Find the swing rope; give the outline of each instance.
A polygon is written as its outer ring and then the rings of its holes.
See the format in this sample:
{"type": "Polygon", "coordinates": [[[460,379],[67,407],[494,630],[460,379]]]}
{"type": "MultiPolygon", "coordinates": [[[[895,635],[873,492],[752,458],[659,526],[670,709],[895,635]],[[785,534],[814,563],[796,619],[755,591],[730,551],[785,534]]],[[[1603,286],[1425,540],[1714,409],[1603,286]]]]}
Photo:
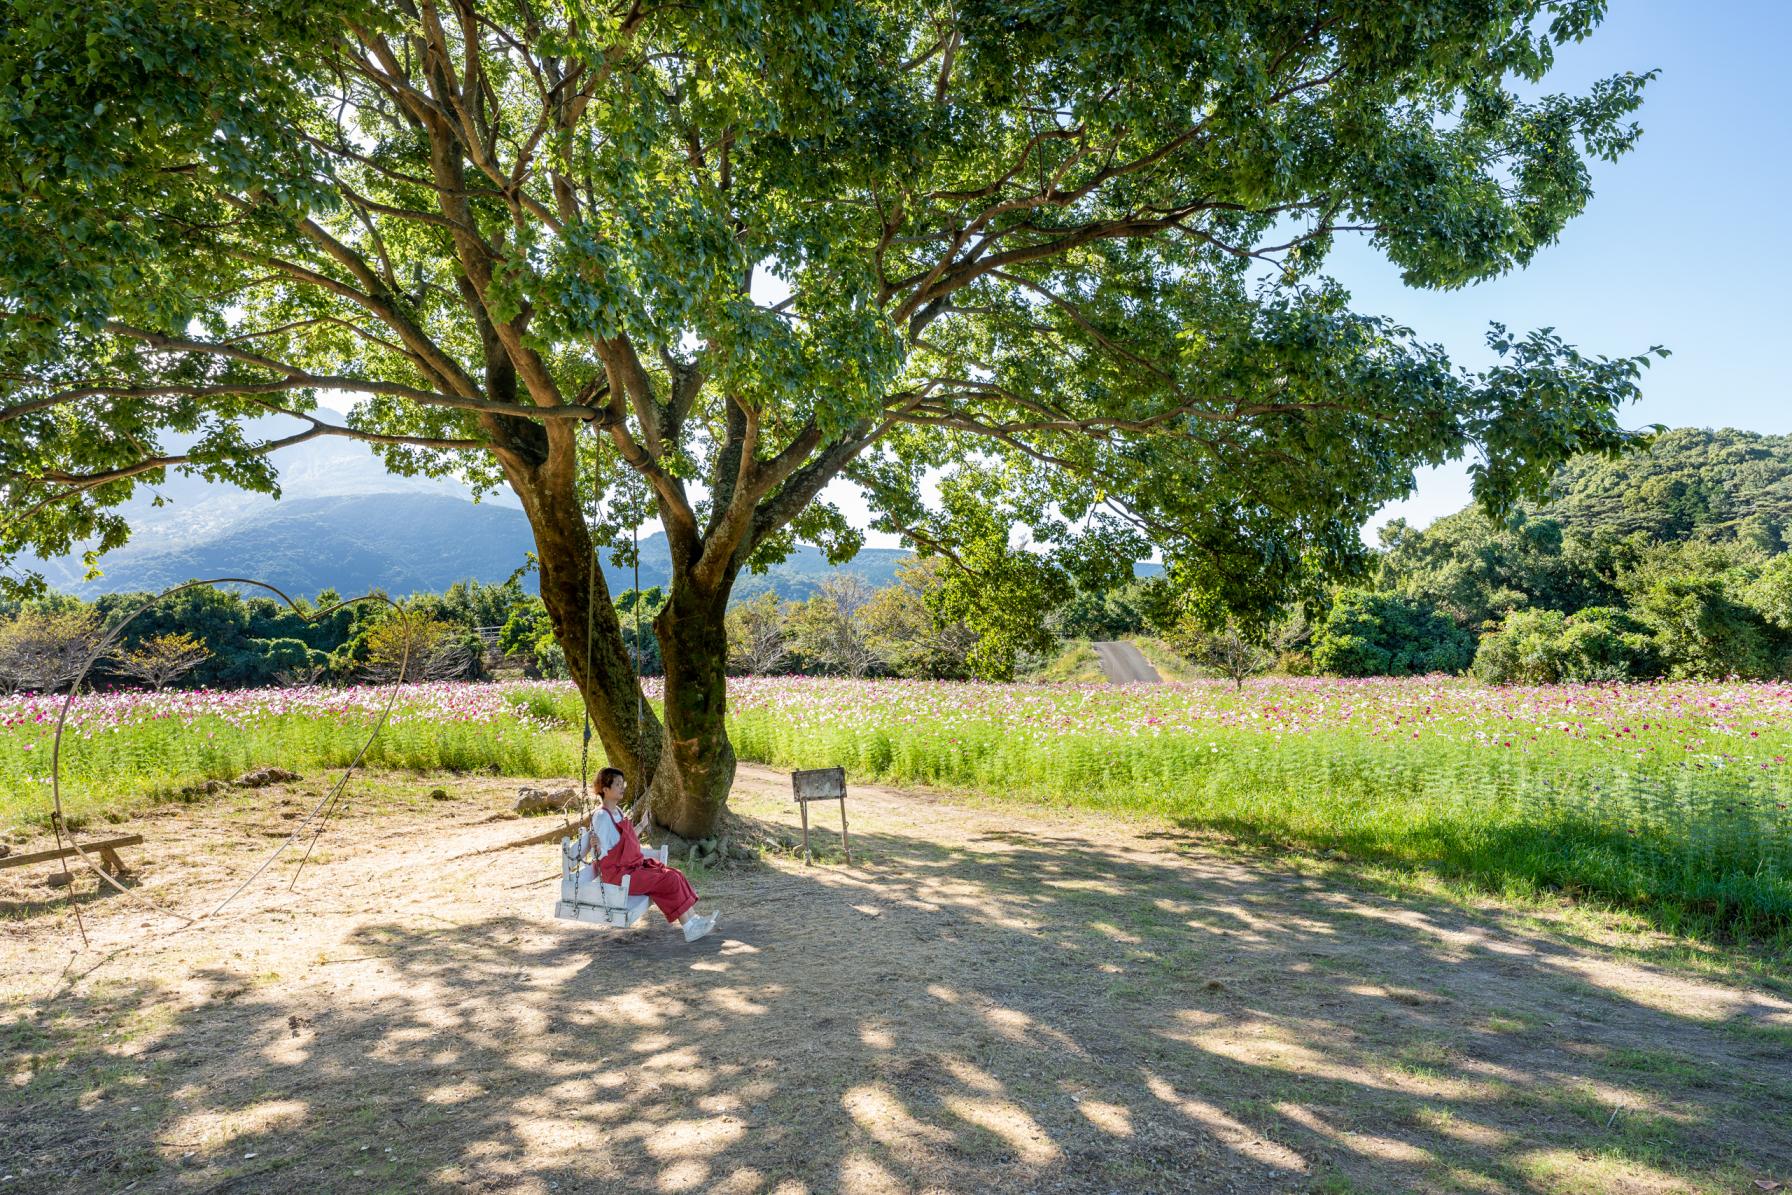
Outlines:
{"type": "MultiPolygon", "coordinates": [[[[111,653],[128,627],[140,616],[165,599],[188,590],[226,584],[252,586],[269,591],[309,623],[344,608],[366,602],[380,601],[397,613],[401,608],[384,594],[361,595],[304,613],[289,595],[267,582],[241,577],[217,577],[175,585],[148,599],[108,628],[71,683],[59,711],[51,744],[50,821],[59,851],[66,835],[69,847],[101,884],[159,913],[177,918],[182,924],[170,930],[152,932],[150,940],[184,930],[217,916],[266,872],[280,856],[309,832],[310,842],[288,889],[293,892],[304,866],[331,816],[338,810],[351,777],[360,769],[367,753],[384,728],[406,680],[411,658],[411,631],[406,629],[399,669],[370,733],[335,784],[306,812],[297,819],[288,835],[254,870],[214,906],[191,917],[171,907],[137,887],[127,887],[93,860],[92,852],[82,846],[67,823],[62,802],[62,747],[73,702],[97,662],[111,653]]],[[[89,944],[67,856],[61,860],[70,903],[85,949],[89,944]]]]}
{"type": "MultiPolygon", "coordinates": [[[[639,519],[635,518],[631,529],[633,552],[634,618],[634,634],[632,648],[632,658],[634,669],[634,682],[637,696],[636,711],[637,751],[641,747],[644,724],[643,653],[642,649],[641,612],[642,596],[640,586],[639,537],[639,519]]],[[[641,823],[644,833],[653,826],[646,779],[643,775],[640,792],[630,808],[630,816],[635,816],[638,811],[642,819],[641,823]]]]}
{"type": "Polygon", "coordinates": [[[637,744],[639,744],[643,726],[644,695],[642,685],[641,595],[639,569],[638,523],[632,530],[633,542],[634,624],[633,657],[637,695],[637,744]]]}

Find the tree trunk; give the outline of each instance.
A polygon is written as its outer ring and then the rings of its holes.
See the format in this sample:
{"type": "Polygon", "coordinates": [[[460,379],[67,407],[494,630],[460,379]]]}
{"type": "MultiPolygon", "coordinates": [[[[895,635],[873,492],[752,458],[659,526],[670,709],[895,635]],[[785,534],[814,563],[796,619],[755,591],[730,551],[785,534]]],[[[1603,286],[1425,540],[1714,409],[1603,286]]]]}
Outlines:
{"type": "Polygon", "coordinates": [[[664,733],[658,767],[651,780],[651,809],[656,823],[689,840],[711,837],[719,821],[735,774],[736,758],[725,727],[727,646],[725,615],[731,579],[716,593],[701,592],[685,577],[673,576],[671,597],[653,623],[660,642],[665,674],[664,733]]]}
{"type": "Polygon", "coordinates": [[[624,770],[633,791],[641,791],[656,772],[661,752],[662,728],[652,709],[639,699],[639,684],[601,568],[593,568],[592,545],[569,471],[561,463],[574,458],[569,450],[555,453],[545,465],[533,469],[507,468],[530,522],[539,563],[540,593],[556,638],[563,649],[568,672],[578,689],[607,762],[624,770]]]}
{"type": "Polygon", "coordinates": [[[698,585],[690,575],[696,552],[681,542],[673,554],[670,598],[653,625],[660,639],[665,675],[664,721],[640,700],[639,683],[602,570],[592,568],[592,546],[569,467],[575,459],[569,429],[549,428],[545,435],[553,450],[529,460],[516,453],[503,462],[532,526],[539,563],[541,595],[570,674],[578,687],[608,761],[626,773],[632,793],[646,791],[655,823],[690,840],[713,836],[734,777],[735,757],[725,726],[727,640],[724,620],[734,570],[713,590],[698,585]]]}

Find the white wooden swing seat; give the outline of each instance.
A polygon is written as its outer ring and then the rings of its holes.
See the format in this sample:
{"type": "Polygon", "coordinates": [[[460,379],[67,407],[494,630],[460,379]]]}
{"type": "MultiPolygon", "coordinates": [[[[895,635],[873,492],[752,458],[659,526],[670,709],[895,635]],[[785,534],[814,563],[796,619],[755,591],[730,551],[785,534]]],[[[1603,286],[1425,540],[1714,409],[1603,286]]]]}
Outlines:
{"type": "MultiPolygon", "coordinates": [[[[630,927],[645,914],[651,902],[647,895],[630,895],[630,876],[624,874],[620,886],[602,882],[595,859],[586,861],[594,847],[593,834],[586,825],[576,836],[562,839],[562,867],[561,896],[555,907],[555,917],[622,928],[630,927]]],[[[655,858],[664,865],[668,860],[668,848],[663,845],[655,849],[642,851],[645,858],[655,858]]]]}

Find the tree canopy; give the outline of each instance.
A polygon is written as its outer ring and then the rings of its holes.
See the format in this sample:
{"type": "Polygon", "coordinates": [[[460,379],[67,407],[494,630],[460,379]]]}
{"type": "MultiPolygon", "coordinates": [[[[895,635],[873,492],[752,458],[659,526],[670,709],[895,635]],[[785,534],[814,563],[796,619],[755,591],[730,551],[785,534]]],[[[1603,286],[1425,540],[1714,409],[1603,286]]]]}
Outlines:
{"type": "Polygon", "coordinates": [[[1513,610],[1536,607],[1569,612],[1616,599],[1615,570],[1638,550],[1601,533],[1586,535],[1577,528],[1568,531],[1553,517],[1515,512],[1506,519],[1490,518],[1482,508],[1470,507],[1418,530],[1397,519],[1382,529],[1383,554],[1379,562],[1379,586],[1430,603],[1468,629],[1478,629],[1513,610]]]}
{"type": "Polygon", "coordinates": [[[1312,660],[1320,671],[1346,676],[1419,675],[1436,672],[1453,673],[1466,669],[1475,657],[1475,638],[1423,602],[1395,594],[1348,590],[1337,597],[1313,636],[1312,660]]]}
{"type": "Polygon", "coordinates": [[[176,468],[266,491],[278,486],[270,452],[316,435],[360,437],[398,471],[451,472],[518,491],[538,542],[544,602],[611,754],[658,775],[660,724],[634,730],[634,680],[602,579],[583,575],[594,543],[617,545],[647,506],[667,530],[674,576],[659,626],[681,774],[724,770],[721,619],[733,577],[809,539],[844,559],[861,537],[820,494],[839,475],[867,492],[881,527],[993,578],[1062,589],[1001,557],[989,522],[1028,524],[1034,540],[1131,561],[1155,544],[1180,585],[1217,609],[1264,613],[1290,592],[1365,563],[1356,528],[1372,510],[1411,489],[1414,468],[1473,452],[1476,494],[1496,510],[1535,494],[1567,455],[1624,445],[1615,410],[1634,394],[1643,356],[1586,356],[1553,332],[1489,331],[1496,364],[1467,374],[1411,330],[1354,309],[1321,267],[1339,235],[1367,236],[1416,287],[1459,287],[1527,264],[1589,200],[1588,161],[1627,151],[1646,75],[1623,72],[1570,96],[1541,86],[1557,47],[1593,31],[1604,0],[1208,0],[1139,4],[1075,0],[718,0],[561,5],[530,0],[106,0],[63,6],[6,0],[0,30],[0,308],[7,330],[0,352],[0,560],[125,540],[117,503],[176,468]],[[940,511],[923,502],[922,480],[939,468],[957,476],[959,500],[940,511]],[[295,418],[291,436],[252,442],[243,421],[273,411],[295,418]],[[331,392],[357,402],[344,421],[316,405],[331,392]]]}
{"type": "MultiPolygon", "coordinates": [[[[310,413],[319,390],[364,399],[343,432],[374,438],[397,469],[458,469],[495,484],[492,458],[473,451],[517,421],[478,422],[495,405],[592,416],[653,487],[668,519],[698,520],[685,480],[707,477],[719,498],[732,418],[790,501],[760,518],[760,544],[790,524],[824,464],[853,459],[896,523],[920,522],[916,469],[977,451],[1065,467],[1014,481],[1079,516],[1099,495],[1197,562],[1226,559],[1229,578],[1276,579],[1304,548],[1349,557],[1355,517],[1406,488],[1411,467],[1479,444],[1490,453],[1479,484],[1502,500],[1568,449],[1603,445],[1633,362],[1584,360],[1554,338],[1497,336],[1505,364],[1476,379],[1450,373],[1438,352],[1312,279],[1336,234],[1363,230],[1419,285],[1458,286],[1526,262],[1588,198],[1585,156],[1613,157],[1630,144],[1641,77],[1615,76],[1582,96],[1520,101],[1508,81],[1542,77],[1555,45],[1588,32],[1602,4],[1407,2],[1365,13],[1333,4],[639,4],[570,9],[515,3],[164,4],[118,0],[74,7],[10,4],[0,71],[9,158],[0,239],[6,335],[6,474],[11,505],[66,496],[10,527],[7,548],[123,538],[104,512],[133,485],[180,466],[261,489],[276,483],[265,449],[237,434],[241,418],[273,409],[310,413]],[[748,285],[755,271],[780,274],[791,297],[758,302],[748,285]],[[1251,261],[1274,262],[1286,277],[1253,290],[1251,261]]],[[[803,531],[852,538],[822,511],[803,531]]],[[[296,436],[340,433],[311,421],[296,436]]]]}
{"type": "Polygon", "coordinates": [[[1488,681],[1527,681],[1639,679],[1662,675],[1699,678],[1784,676],[1792,665],[1792,559],[1783,536],[1792,507],[1792,438],[1735,431],[1684,428],[1664,431],[1644,450],[1612,458],[1577,458],[1564,465],[1543,500],[1498,519],[1473,506],[1418,530],[1397,520],[1384,529],[1377,586],[1446,615],[1465,629],[1484,631],[1474,671],[1488,681]]]}

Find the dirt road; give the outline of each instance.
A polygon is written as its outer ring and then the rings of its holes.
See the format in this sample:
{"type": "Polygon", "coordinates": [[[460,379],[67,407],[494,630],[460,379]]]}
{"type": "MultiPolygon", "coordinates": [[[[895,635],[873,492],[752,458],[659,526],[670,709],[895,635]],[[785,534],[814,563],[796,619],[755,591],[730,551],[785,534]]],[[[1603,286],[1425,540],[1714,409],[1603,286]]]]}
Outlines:
{"type": "Polygon", "coordinates": [[[1126,641],[1099,641],[1092,644],[1097,654],[1103,673],[1111,684],[1143,683],[1161,683],[1160,675],[1134,644],[1126,641]]]}
{"type": "MultiPolygon", "coordinates": [[[[1705,952],[1693,971],[1684,951],[1615,921],[1460,902],[1377,886],[1343,863],[1227,858],[1176,827],[857,786],[850,793],[855,867],[773,854],[763,866],[693,876],[721,930],[689,947],[654,914],[628,932],[554,922],[554,847],[473,853],[526,836],[543,823],[491,820],[515,789],[500,780],[387,777],[388,802],[332,828],[295,896],[274,875],[223,921],[146,941],[174,923],[114,896],[84,904],[95,949],[81,955],[59,892],[7,879],[0,949],[0,1195],[7,1191],[647,1191],[785,1195],[978,1192],[1733,1191],[1792,1178],[1792,1004],[1705,952]]],[[[135,820],[146,892],[197,909],[257,863],[303,794],[274,791],[238,806],[178,807],[135,820]]],[[[779,834],[796,828],[786,775],[743,766],[732,804],[779,834]]]]}

